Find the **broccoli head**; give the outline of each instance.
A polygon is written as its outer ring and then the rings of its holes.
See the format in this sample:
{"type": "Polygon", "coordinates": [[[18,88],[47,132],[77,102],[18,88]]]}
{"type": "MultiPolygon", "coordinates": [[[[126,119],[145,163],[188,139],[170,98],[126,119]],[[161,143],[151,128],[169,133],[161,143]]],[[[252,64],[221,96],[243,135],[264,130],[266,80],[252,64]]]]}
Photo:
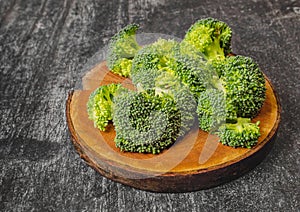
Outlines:
{"type": "Polygon", "coordinates": [[[125,27],[112,37],[109,43],[108,48],[107,65],[110,70],[115,73],[122,76],[127,77],[130,75],[131,66],[132,64],[132,60],[134,56],[138,51],[141,47],[139,45],[136,40],[136,31],[138,30],[139,26],[135,24],[130,24],[125,27]]]}
{"type": "Polygon", "coordinates": [[[134,85],[141,84],[143,85],[144,89],[150,89],[154,87],[154,82],[155,78],[163,72],[168,71],[172,72],[169,67],[169,63],[172,61],[171,56],[173,48],[178,44],[176,41],[170,40],[160,39],[155,42],[141,49],[135,56],[133,60],[131,74],[131,78],[134,85]]]}
{"type": "Polygon", "coordinates": [[[155,87],[156,78],[163,73],[167,72],[172,74],[178,78],[183,84],[187,86],[197,99],[200,92],[204,91],[211,77],[209,75],[213,71],[207,65],[203,55],[192,51],[193,47],[189,46],[184,47],[177,42],[172,40],[159,39],[158,41],[141,49],[136,55],[133,60],[131,76],[134,85],[142,84],[145,90],[155,87]]]}
{"type": "Polygon", "coordinates": [[[238,118],[239,117],[246,117],[251,118],[255,117],[260,110],[264,102],[266,89],[265,84],[265,79],[263,74],[260,70],[257,64],[254,60],[248,57],[242,56],[229,56],[224,61],[220,62],[218,66],[215,66],[216,70],[220,75],[220,80],[223,86],[226,97],[226,102],[236,108],[238,118]]]}
{"type": "Polygon", "coordinates": [[[87,110],[89,119],[93,121],[94,122],[94,126],[101,130],[101,131],[105,131],[105,128],[112,119],[112,109],[113,99],[119,89],[120,89],[121,85],[119,84],[110,84],[108,85],[104,85],[99,87],[94,91],[90,94],[89,99],[87,103],[87,110]]]}
{"type": "Polygon", "coordinates": [[[139,52],[135,57],[133,61],[132,80],[136,87],[140,90],[154,89],[158,95],[159,92],[167,93],[173,97],[177,104],[180,109],[182,115],[181,118],[182,124],[181,128],[180,135],[183,135],[193,126],[196,115],[197,102],[189,86],[182,81],[182,79],[174,69],[176,61],[174,57],[174,50],[178,45],[177,41],[160,39],[158,41],[146,47],[139,52]]]}
{"type": "Polygon", "coordinates": [[[193,46],[197,50],[202,53],[206,56],[208,60],[223,60],[231,51],[231,43],[232,31],[230,27],[225,23],[216,19],[210,18],[201,19],[194,23],[188,30],[183,40],[183,43],[187,42],[188,44],[193,46]]]}
{"type": "Polygon", "coordinates": [[[117,147],[124,151],[152,153],[155,154],[170,146],[178,139],[184,136],[191,128],[195,121],[196,113],[195,113],[197,104],[192,93],[190,91],[188,87],[182,84],[180,80],[171,72],[163,72],[155,78],[153,89],[143,89],[142,84],[137,88],[138,92],[127,91],[122,93],[122,95],[118,95],[115,99],[113,120],[117,134],[115,140],[117,147]]]}
{"type": "Polygon", "coordinates": [[[195,98],[198,98],[201,92],[205,91],[210,85],[212,80],[217,76],[214,69],[212,69],[205,58],[203,54],[196,51],[194,47],[185,42],[182,42],[174,48],[173,55],[174,58],[172,63],[169,63],[171,69],[175,71],[176,75],[179,76],[180,80],[189,87],[192,93],[194,94],[195,98]]]}
{"type": "Polygon", "coordinates": [[[180,111],[176,104],[175,100],[168,94],[161,92],[158,96],[155,92],[155,90],[145,90],[141,92],[125,91],[120,95],[115,98],[113,120],[116,132],[115,142],[117,147],[124,151],[156,154],[160,152],[171,145],[177,140],[180,130],[181,123],[180,118],[180,111]]]}
{"type": "Polygon", "coordinates": [[[221,90],[210,88],[200,94],[198,101],[197,112],[199,123],[199,127],[203,130],[208,132],[215,133],[219,128],[222,124],[230,122],[235,122],[237,118],[236,111],[234,107],[226,102],[225,93],[221,90]]]}
{"type": "Polygon", "coordinates": [[[173,97],[174,99],[177,107],[180,111],[181,128],[180,129],[179,136],[183,136],[190,130],[193,125],[195,121],[196,115],[197,102],[193,94],[190,90],[189,87],[182,83],[178,77],[172,72],[164,72],[155,79],[155,85],[154,89],[157,94],[162,93],[166,93],[173,97]]]}
{"type": "Polygon", "coordinates": [[[260,135],[259,124],[259,122],[253,123],[252,123],[250,118],[237,118],[237,122],[235,123],[227,123],[222,125],[219,130],[218,135],[220,137],[220,141],[222,144],[234,147],[243,147],[250,148],[256,144],[260,135]]]}

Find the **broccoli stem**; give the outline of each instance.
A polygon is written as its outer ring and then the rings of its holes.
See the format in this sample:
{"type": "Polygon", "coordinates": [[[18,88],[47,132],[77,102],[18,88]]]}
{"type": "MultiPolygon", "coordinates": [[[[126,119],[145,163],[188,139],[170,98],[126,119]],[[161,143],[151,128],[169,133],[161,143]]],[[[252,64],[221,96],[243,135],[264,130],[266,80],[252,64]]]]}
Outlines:
{"type": "Polygon", "coordinates": [[[207,60],[209,61],[216,60],[224,60],[225,58],[224,50],[220,45],[220,37],[216,37],[212,43],[206,49],[205,53],[203,53],[207,56],[207,60]]]}

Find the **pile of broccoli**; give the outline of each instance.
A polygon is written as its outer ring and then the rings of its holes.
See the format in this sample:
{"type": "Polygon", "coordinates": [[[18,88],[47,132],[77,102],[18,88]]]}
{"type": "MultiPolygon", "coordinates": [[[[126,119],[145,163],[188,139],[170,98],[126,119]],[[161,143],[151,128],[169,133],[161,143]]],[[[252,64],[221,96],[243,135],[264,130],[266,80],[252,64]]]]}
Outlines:
{"type": "Polygon", "coordinates": [[[250,121],[258,114],[265,100],[265,79],[257,64],[252,58],[239,55],[232,55],[231,43],[232,31],[227,24],[219,20],[211,18],[205,18],[197,21],[188,29],[185,36],[181,42],[170,39],[159,39],[153,43],[142,47],[136,42],[136,33],[139,27],[135,24],[128,25],[113,36],[109,44],[107,63],[109,69],[116,74],[130,78],[136,89],[132,90],[127,89],[118,84],[112,84],[101,86],[92,93],[87,104],[89,118],[94,122],[94,126],[104,131],[109,122],[113,123],[116,131],[115,144],[123,151],[157,154],[169,147],[184,136],[196,125],[204,131],[218,135],[222,144],[234,147],[242,147],[251,148],[256,144],[260,135],[259,122],[254,123],[250,121]]]}

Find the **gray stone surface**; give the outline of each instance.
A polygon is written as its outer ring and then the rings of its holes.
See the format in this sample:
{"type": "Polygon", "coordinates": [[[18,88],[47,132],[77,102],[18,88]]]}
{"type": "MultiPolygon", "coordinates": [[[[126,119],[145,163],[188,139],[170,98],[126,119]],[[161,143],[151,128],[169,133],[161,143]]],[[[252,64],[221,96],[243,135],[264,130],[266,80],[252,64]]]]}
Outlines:
{"type": "Polygon", "coordinates": [[[299,87],[300,77],[300,1],[285,0],[281,1],[269,0],[265,1],[259,0],[245,1],[229,0],[225,1],[191,0],[184,1],[176,0],[128,0],[96,1],[90,0],[0,0],[0,182],[0,211],[228,211],[299,211],[300,169],[299,153],[300,141],[299,136],[300,114],[299,107],[300,91],[299,87]],[[160,194],[142,191],[110,181],[94,171],[81,160],[71,144],[67,129],[65,115],[65,101],[69,90],[75,88],[82,75],[86,70],[86,64],[92,56],[102,48],[113,34],[126,24],[134,22],[140,24],[143,32],[156,32],[182,37],[187,29],[195,20],[208,16],[218,18],[228,23],[233,29],[233,48],[235,53],[251,56],[259,63],[261,68],[271,80],[277,91],[282,105],[282,120],[274,147],[265,160],[256,168],[237,180],[215,188],[196,192],[179,194],[160,194]]]}

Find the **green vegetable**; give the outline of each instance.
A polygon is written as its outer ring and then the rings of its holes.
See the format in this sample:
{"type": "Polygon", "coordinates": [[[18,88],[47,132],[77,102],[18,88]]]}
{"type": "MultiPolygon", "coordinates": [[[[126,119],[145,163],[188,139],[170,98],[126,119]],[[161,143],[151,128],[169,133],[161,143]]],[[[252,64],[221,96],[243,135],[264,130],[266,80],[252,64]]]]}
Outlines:
{"type": "Polygon", "coordinates": [[[160,152],[164,149],[168,147],[176,141],[179,135],[181,123],[180,115],[180,111],[172,97],[168,94],[161,92],[158,96],[154,90],[146,90],[141,92],[125,91],[120,95],[115,98],[114,110],[114,114],[113,118],[116,132],[115,144],[123,151],[150,153],[155,154],[160,152]]]}
{"type": "Polygon", "coordinates": [[[149,45],[140,50],[135,56],[133,60],[132,68],[131,73],[131,78],[134,85],[142,84],[144,89],[149,89],[153,88],[155,84],[155,80],[161,73],[166,72],[175,72],[171,70],[169,64],[173,62],[172,55],[173,49],[178,45],[177,41],[160,39],[155,42],[149,45]]]}
{"type": "Polygon", "coordinates": [[[196,106],[197,104],[192,93],[191,94],[189,88],[182,84],[178,78],[171,72],[166,71],[154,78],[154,86],[150,89],[144,89],[143,84],[139,84],[138,88],[138,92],[127,91],[116,97],[114,107],[114,117],[113,117],[116,133],[117,133],[115,141],[117,146],[123,151],[140,152],[151,153],[156,154],[168,147],[188,132],[194,124],[196,116],[196,106]]]}
{"type": "Polygon", "coordinates": [[[175,62],[172,56],[174,47],[179,44],[172,40],[167,40],[159,39],[157,42],[145,47],[137,53],[133,60],[132,70],[131,74],[132,80],[138,89],[138,93],[128,92],[116,98],[114,113],[114,122],[117,135],[115,141],[117,146],[124,151],[145,152],[158,153],[168,147],[178,139],[183,136],[190,130],[194,123],[196,115],[196,102],[193,95],[187,86],[182,83],[174,70],[172,70],[170,64],[175,62]],[[131,117],[131,119],[125,121],[124,117],[131,117]]]}
{"type": "Polygon", "coordinates": [[[206,60],[204,59],[203,55],[189,49],[191,46],[187,45],[185,46],[175,41],[171,40],[159,39],[158,41],[141,49],[136,55],[133,60],[131,75],[132,80],[135,85],[142,84],[145,89],[152,88],[155,86],[155,79],[164,72],[167,72],[177,77],[185,85],[189,87],[190,91],[194,94],[195,98],[207,87],[210,82],[209,81],[212,77],[214,70],[209,67],[206,60]]]}
{"type": "Polygon", "coordinates": [[[185,84],[186,84],[194,95],[197,100],[200,94],[206,90],[206,89],[211,88],[218,76],[214,68],[211,67],[210,63],[206,60],[204,55],[198,52],[191,46],[186,43],[182,42],[179,47],[175,49],[175,57],[176,63],[172,63],[172,69],[174,69],[176,74],[181,80],[185,84]]]}
{"type": "Polygon", "coordinates": [[[231,41],[232,31],[226,23],[212,18],[206,18],[198,21],[189,28],[182,42],[171,40],[159,39],[155,42],[142,48],[138,44],[135,37],[138,26],[134,24],[130,24],[113,36],[109,44],[108,58],[107,65],[113,72],[126,77],[130,77],[136,88],[135,92],[124,88],[117,84],[101,86],[92,93],[87,104],[89,117],[100,130],[104,130],[108,123],[112,120],[116,131],[115,144],[122,151],[136,152],[157,154],[169,147],[185,135],[194,125],[198,114],[199,126],[202,130],[218,135],[222,144],[234,147],[245,147],[250,148],[256,144],[260,135],[259,122],[253,124],[250,120],[258,114],[265,100],[265,79],[257,64],[251,58],[243,56],[228,56],[231,51],[231,41]]]}
{"type": "MultiPolygon", "coordinates": [[[[236,108],[237,116],[240,117],[245,117],[252,118],[256,116],[260,110],[265,100],[265,94],[266,90],[265,83],[265,79],[263,74],[260,70],[257,64],[254,60],[248,57],[242,56],[231,56],[220,62],[215,66],[216,72],[220,73],[220,81],[217,82],[222,85],[224,91],[226,96],[226,103],[231,105],[236,108]]],[[[216,82],[216,87],[220,87],[216,82]]]]}
{"type": "Polygon", "coordinates": [[[87,103],[87,107],[88,115],[89,119],[93,121],[94,122],[94,126],[101,130],[101,131],[105,131],[105,128],[112,119],[112,109],[113,99],[120,88],[122,86],[119,84],[108,84],[110,85],[105,85],[101,86],[91,93],[91,94],[87,103]]]}
{"type": "Polygon", "coordinates": [[[226,123],[235,122],[237,118],[236,112],[234,107],[226,102],[225,93],[221,90],[210,88],[200,94],[198,101],[197,111],[199,123],[199,127],[203,130],[211,133],[215,133],[219,129],[220,125],[226,123]]]}
{"type": "Polygon", "coordinates": [[[232,32],[230,27],[225,23],[216,19],[210,18],[206,18],[208,19],[203,19],[199,20],[192,25],[187,32],[184,38],[183,43],[187,42],[188,44],[193,46],[197,50],[202,53],[206,56],[208,60],[224,60],[227,54],[231,52],[231,42],[232,32]]]}
{"type": "Polygon", "coordinates": [[[260,110],[265,100],[265,80],[263,75],[256,63],[251,58],[242,56],[231,56],[222,61],[214,62],[213,65],[220,77],[213,80],[211,80],[213,87],[201,93],[198,100],[197,112],[199,121],[199,127],[205,131],[212,131],[211,133],[218,130],[218,127],[223,123],[233,123],[237,121],[237,117],[250,118],[255,117],[260,110]]]}
{"type": "Polygon", "coordinates": [[[155,85],[154,89],[157,94],[162,93],[166,93],[170,95],[175,100],[177,108],[180,110],[180,115],[181,124],[180,129],[179,136],[183,136],[191,129],[194,124],[196,117],[197,117],[196,112],[197,102],[193,95],[188,87],[181,82],[179,78],[175,76],[172,72],[164,72],[155,79],[155,85]]]}
{"type": "Polygon", "coordinates": [[[251,119],[249,118],[238,118],[236,123],[231,123],[223,124],[220,128],[218,134],[219,138],[220,136],[220,141],[222,144],[234,147],[243,147],[250,148],[254,146],[258,141],[260,134],[259,126],[259,122],[255,123],[251,123],[251,119]]]}
{"type": "Polygon", "coordinates": [[[132,64],[132,60],[135,55],[141,47],[139,45],[136,40],[136,31],[138,30],[139,26],[135,24],[130,24],[125,27],[112,37],[109,43],[108,48],[107,65],[110,70],[115,73],[122,76],[127,77],[130,75],[131,66],[132,64]]]}
{"type": "Polygon", "coordinates": [[[133,60],[132,73],[132,80],[135,86],[140,90],[154,89],[156,93],[163,92],[167,93],[172,96],[179,107],[182,114],[181,118],[183,131],[179,134],[181,135],[185,134],[193,125],[196,115],[196,107],[197,103],[192,91],[191,90],[191,86],[183,81],[182,78],[175,69],[179,70],[179,66],[175,56],[174,56],[179,43],[172,40],[159,39],[159,40],[152,44],[145,47],[137,53],[133,60]]]}

